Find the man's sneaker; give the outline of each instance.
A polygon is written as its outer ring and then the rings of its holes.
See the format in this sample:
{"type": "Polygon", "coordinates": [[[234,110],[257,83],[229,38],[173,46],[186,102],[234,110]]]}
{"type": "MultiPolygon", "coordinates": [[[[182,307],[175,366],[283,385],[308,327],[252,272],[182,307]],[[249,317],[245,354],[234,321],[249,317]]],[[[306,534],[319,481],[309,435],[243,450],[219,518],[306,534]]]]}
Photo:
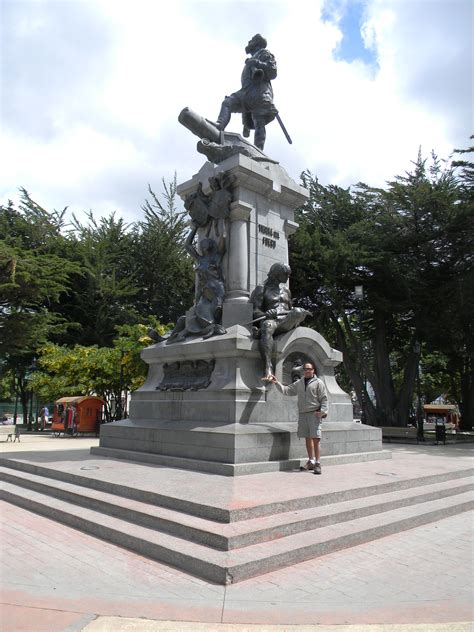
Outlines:
{"type": "Polygon", "coordinates": [[[321,467],[320,463],[315,463],[313,467],[314,473],[315,474],[321,475],[322,473],[321,467]]]}
{"type": "Polygon", "coordinates": [[[300,471],[310,471],[314,470],[315,464],[308,460],[306,464],[302,466],[300,466],[300,471]]]}

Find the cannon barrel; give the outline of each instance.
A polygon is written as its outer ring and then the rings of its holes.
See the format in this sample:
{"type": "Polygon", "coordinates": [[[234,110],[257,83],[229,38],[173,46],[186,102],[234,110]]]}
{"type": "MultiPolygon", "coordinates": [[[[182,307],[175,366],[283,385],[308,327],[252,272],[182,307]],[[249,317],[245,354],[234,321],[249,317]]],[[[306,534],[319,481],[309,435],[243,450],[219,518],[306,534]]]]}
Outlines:
{"type": "Polygon", "coordinates": [[[206,138],[215,143],[219,143],[221,138],[221,131],[213,124],[209,121],[196,113],[188,107],[185,107],[180,113],[178,117],[179,122],[197,136],[202,139],[206,138]]]}

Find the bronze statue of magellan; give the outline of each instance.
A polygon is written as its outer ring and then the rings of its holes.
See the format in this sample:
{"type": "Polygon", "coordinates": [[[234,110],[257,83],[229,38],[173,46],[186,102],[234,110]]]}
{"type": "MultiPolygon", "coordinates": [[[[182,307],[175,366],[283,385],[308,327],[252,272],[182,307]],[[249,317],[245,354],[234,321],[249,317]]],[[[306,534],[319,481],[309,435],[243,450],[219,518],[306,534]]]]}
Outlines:
{"type": "Polygon", "coordinates": [[[248,137],[251,129],[255,129],[254,145],[263,151],[266,137],[265,126],[269,123],[279,114],[273,102],[273,92],[271,81],[277,77],[277,67],[275,57],[266,49],[267,41],[262,35],[257,34],[252,37],[244,51],[251,56],[246,59],[241,78],[241,89],[225,97],[215,126],[220,130],[224,130],[230,121],[231,114],[237,112],[242,113],[244,137],[248,137]]]}
{"type": "Polygon", "coordinates": [[[205,155],[212,162],[218,164],[232,155],[241,154],[249,156],[256,160],[275,162],[263,153],[266,137],[266,125],[276,118],[288,142],[293,143],[274,104],[272,82],[277,77],[277,67],[274,55],[266,49],[267,41],[261,34],[256,34],[251,39],[245,49],[248,54],[241,77],[241,89],[228,96],[223,100],[217,120],[214,122],[199,115],[187,106],[181,111],[178,118],[179,122],[201,139],[197,145],[197,150],[205,155]],[[255,129],[254,144],[235,134],[229,134],[224,132],[231,119],[231,115],[236,112],[242,113],[243,129],[243,137],[250,137],[250,130],[255,129]]]}

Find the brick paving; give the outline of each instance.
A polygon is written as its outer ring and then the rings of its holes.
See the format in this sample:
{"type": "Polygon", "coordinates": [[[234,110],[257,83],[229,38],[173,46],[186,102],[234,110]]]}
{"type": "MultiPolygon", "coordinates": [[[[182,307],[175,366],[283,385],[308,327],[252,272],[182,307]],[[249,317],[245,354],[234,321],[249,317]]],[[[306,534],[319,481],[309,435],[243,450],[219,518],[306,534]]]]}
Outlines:
{"type": "Polygon", "coordinates": [[[325,624],[439,623],[472,621],[472,513],[461,514],[421,527],[225,587],[214,585],[3,502],[1,510],[2,530],[2,632],[51,632],[81,629],[97,616],[114,616],[161,620],[251,624],[325,624]]]}
{"type": "Polygon", "coordinates": [[[365,630],[395,632],[406,629],[433,631],[467,632],[473,619],[473,552],[472,545],[473,513],[465,513],[251,579],[227,587],[212,584],[9,504],[1,503],[1,632],[117,632],[121,630],[227,631],[262,630],[295,631],[336,629],[340,632],[365,630]],[[198,622],[192,628],[185,622],[198,622]]]}

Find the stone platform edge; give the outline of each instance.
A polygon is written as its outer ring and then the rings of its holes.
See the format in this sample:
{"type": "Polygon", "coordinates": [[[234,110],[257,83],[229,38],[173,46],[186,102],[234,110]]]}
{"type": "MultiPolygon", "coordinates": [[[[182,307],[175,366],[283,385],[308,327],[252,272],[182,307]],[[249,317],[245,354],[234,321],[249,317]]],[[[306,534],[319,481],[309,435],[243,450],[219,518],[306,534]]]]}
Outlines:
{"type": "MultiPolygon", "coordinates": [[[[300,466],[307,459],[292,459],[276,461],[254,462],[233,464],[213,461],[208,461],[129,450],[101,447],[90,448],[91,455],[119,459],[187,470],[191,470],[226,476],[237,476],[282,471],[298,470],[300,466]]],[[[387,449],[378,451],[322,456],[321,460],[322,466],[340,465],[388,459],[392,459],[392,452],[387,449]]]]}

